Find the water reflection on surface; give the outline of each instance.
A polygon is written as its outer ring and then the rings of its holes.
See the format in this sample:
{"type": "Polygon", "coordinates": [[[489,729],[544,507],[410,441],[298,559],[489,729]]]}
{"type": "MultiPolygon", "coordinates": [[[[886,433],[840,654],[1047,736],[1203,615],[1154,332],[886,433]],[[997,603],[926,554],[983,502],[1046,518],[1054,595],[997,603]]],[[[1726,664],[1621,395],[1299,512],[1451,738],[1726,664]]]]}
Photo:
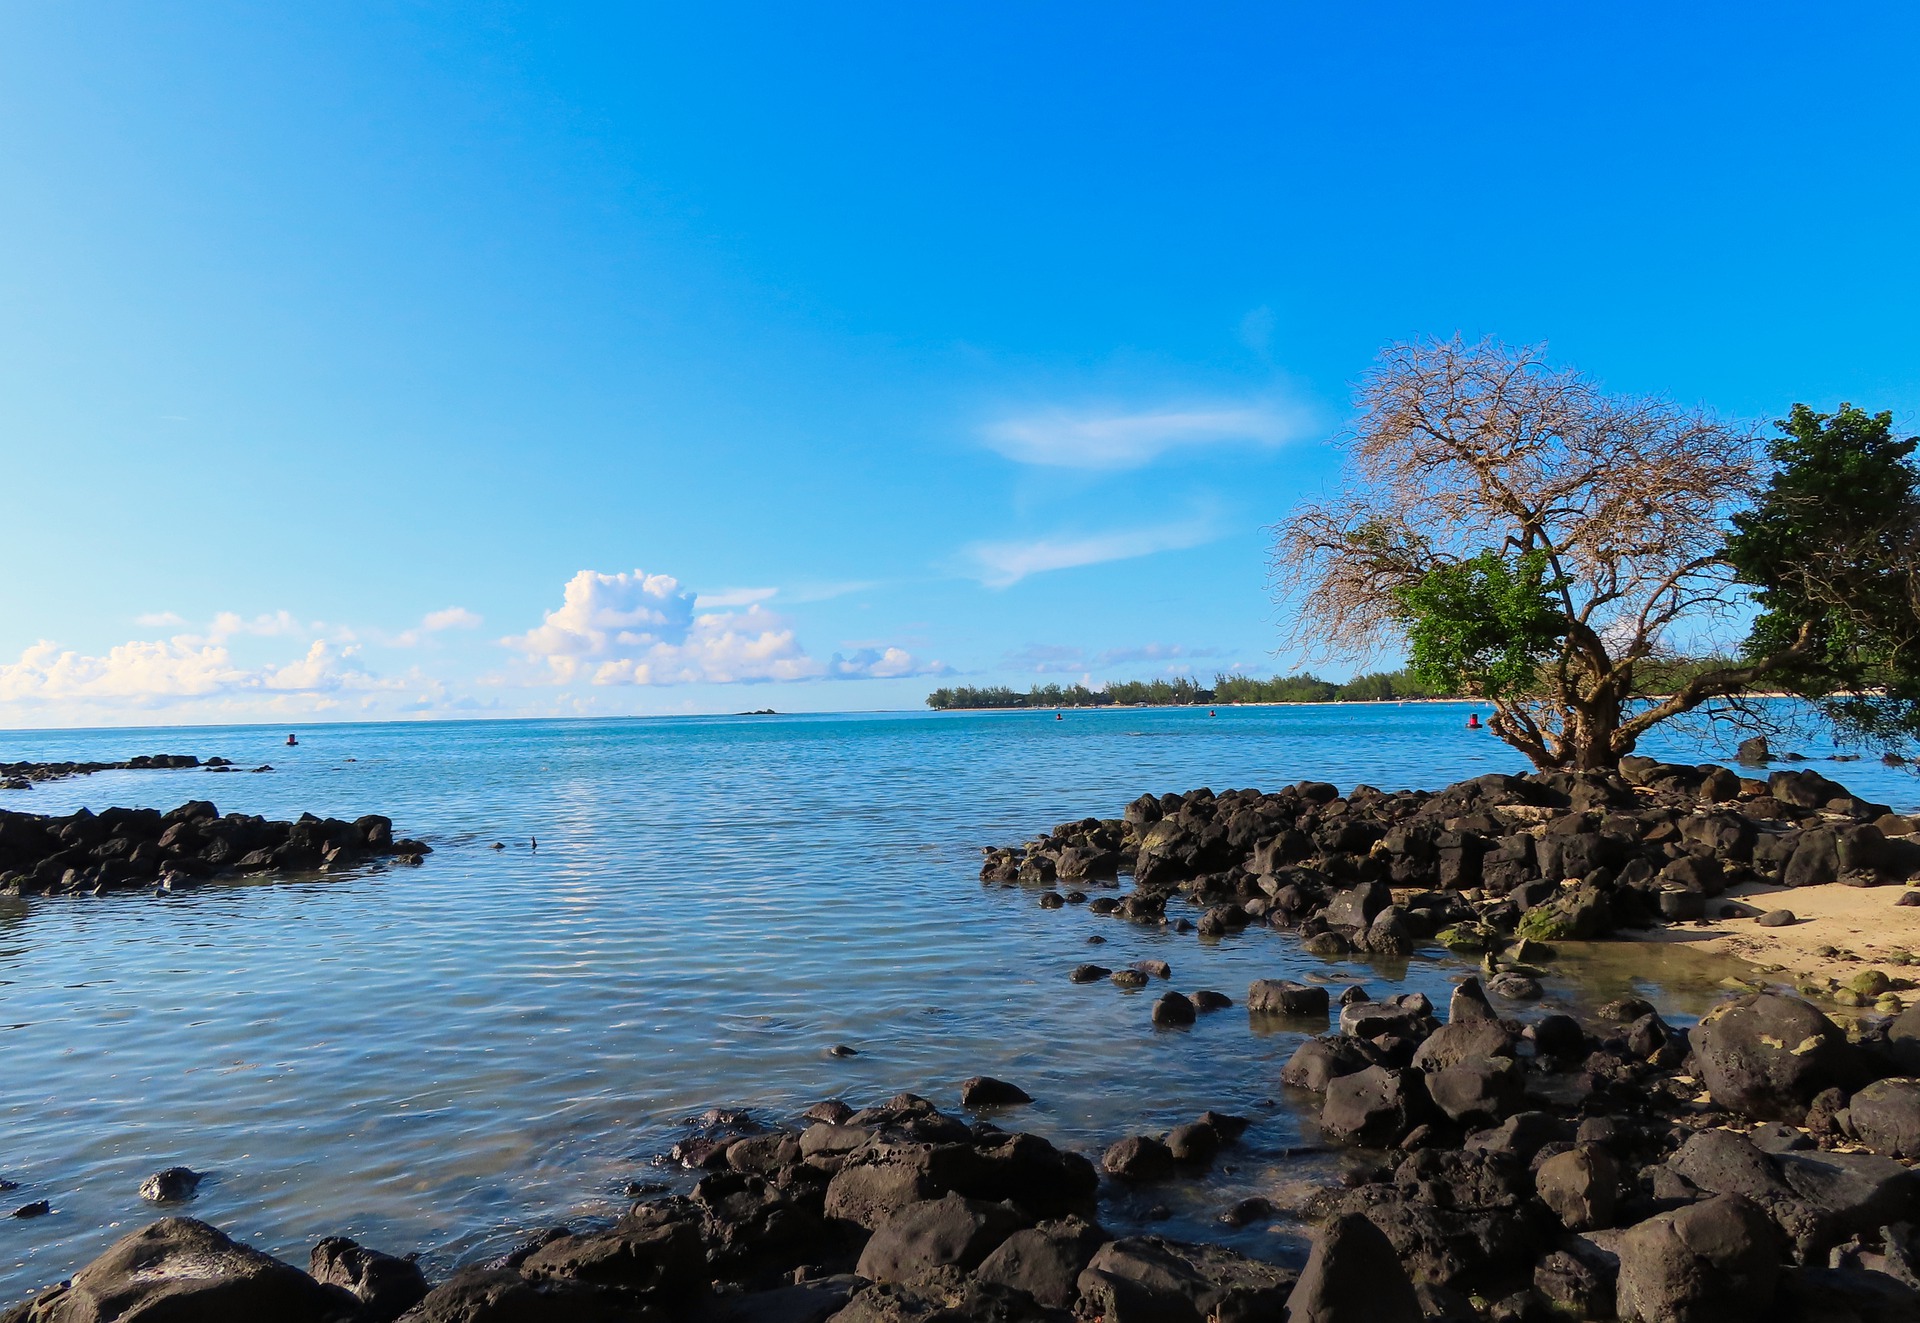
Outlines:
{"type": "MultiPolygon", "coordinates": [[[[1090,1152],[1136,1130],[1163,1130],[1210,1107],[1253,1115],[1258,1123],[1212,1177],[1104,1209],[1116,1226],[1143,1225],[1162,1203],[1169,1235],[1215,1235],[1222,1206],[1323,1170],[1276,1073],[1310,1026],[1257,1032],[1238,1007],[1170,1032],[1149,1025],[1153,996],[1066,982],[1073,964],[1166,958],[1178,989],[1216,988],[1240,1000],[1253,978],[1317,975],[1443,998],[1465,966],[1435,950],[1392,965],[1320,961],[1264,929],[1213,942],[1035,905],[1030,893],[979,885],[977,851],[1089,813],[1112,814],[1141,791],[1282,784],[1302,779],[1428,786],[1519,764],[1505,747],[1461,733],[1462,708],[1325,708],[1022,714],[312,727],[288,750],[281,729],[43,733],[0,740],[0,758],[111,757],[166,749],[275,765],[272,775],[121,771],[39,788],[0,802],[41,812],[198,798],[269,815],[386,813],[437,848],[425,867],[288,883],[210,886],[186,896],[0,902],[0,1173],[56,1207],[51,1218],[0,1221],[0,1298],[58,1279],[153,1211],[134,1198],[142,1177],[176,1161],[213,1173],[190,1211],[297,1262],[317,1237],[341,1232],[396,1251],[422,1248],[436,1271],[535,1226],[619,1211],[622,1190],[708,1106],[745,1104],[779,1120],[826,1096],[872,1101],[906,1089],[954,1107],[958,1081],[979,1072],[1017,1080],[1039,1100],[1000,1119],[1090,1152]]],[[[1570,951],[1548,980],[1547,1008],[1638,992],[1684,1020],[1709,1005],[1725,972],[1697,951],[1570,951]]],[[[1858,792],[1909,807],[1912,776],[1843,770],[1858,792]]],[[[1285,1253],[1286,1234],[1255,1226],[1231,1237],[1251,1252],[1285,1253]]]]}

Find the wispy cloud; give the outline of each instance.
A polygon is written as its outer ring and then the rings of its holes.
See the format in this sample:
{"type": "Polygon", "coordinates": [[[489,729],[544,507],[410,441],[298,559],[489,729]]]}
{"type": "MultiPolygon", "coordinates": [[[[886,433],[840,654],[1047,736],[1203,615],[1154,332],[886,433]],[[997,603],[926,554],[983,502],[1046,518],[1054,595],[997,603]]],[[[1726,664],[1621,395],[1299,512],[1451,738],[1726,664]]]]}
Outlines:
{"type": "Polygon", "coordinates": [[[700,593],[694,599],[695,609],[704,610],[750,606],[770,600],[779,593],[779,589],[772,587],[760,588],[737,588],[724,590],[716,593],[700,593]]]}
{"type": "Polygon", "coordinates": [[[1138,412],[1056,410],[1008,419],[989,425],[983,433],[988,446],[1007,457],[1026,464],[1097,470],[1124,470],[1143,466],[1174,450],[1225,444],[1276,445],[1305,436],[1311,421],[1303,410],[1270,403],[1247,405],[1175,408],[1138,412]]]}
{"type": "Polygon", "coordinates": [[[418,646],[434,635],[451,630],[469,630],[477,628],[484,622],[479,614],[462,607],[454,606],[426,613],[419,625],[385,640],[389,646],[402,648],[418,646]]]}
{"type": "Polygon", "coordinates": [[[1089,536],[1017,542],[1010,541],[978,543],[966,549],[965,556],[972,566],[971,575],[990,588],[1006,588],[1033,574],[1141,557],[1164,551],[1189,548],[1212,540],[1217,535],[1209,521],[1198,520],[1089,536]]]}
{"type": "Polygon", "coordinates": [[[143,613],[135,618],[135,624],[143,628],[178,628],[186,625],[186,620],[173,611],[143,613]]]}

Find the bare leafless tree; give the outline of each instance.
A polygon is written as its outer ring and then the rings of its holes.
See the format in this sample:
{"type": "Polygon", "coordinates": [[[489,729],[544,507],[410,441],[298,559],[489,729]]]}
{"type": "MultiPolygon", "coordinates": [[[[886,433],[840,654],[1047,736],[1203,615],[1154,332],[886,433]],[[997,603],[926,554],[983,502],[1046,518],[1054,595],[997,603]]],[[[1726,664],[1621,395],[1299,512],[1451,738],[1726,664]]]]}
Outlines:
{"type": "Polygon", "coordinates": [[[1608,395],[1588,376],[1547,363],[1543,347],[1513,348],[1491,340],[1468,344],[1457,338],[1390,346],[1359,385],[1342,490],[1330,498],[1304,503],[1276,531],[1272,576],[1293,650],[1324,659],[1363,657],[1405,643],[1396,590],[1485,552],[1544,554],[1560,638],[1520,691],[1491,695],[1491,729],[1542,767],[1593,769],[1615,765],[1647,730],[1663,720],[1749,688],[1772,663],[1726,664],[1694,674],[1670,693],[1647,694],[1648,672],[1737,606],[1739,598],[1722,554],[1727,518],[1752,492],[1758,473],[1755,431],[1664,399],[1608,395]]]}

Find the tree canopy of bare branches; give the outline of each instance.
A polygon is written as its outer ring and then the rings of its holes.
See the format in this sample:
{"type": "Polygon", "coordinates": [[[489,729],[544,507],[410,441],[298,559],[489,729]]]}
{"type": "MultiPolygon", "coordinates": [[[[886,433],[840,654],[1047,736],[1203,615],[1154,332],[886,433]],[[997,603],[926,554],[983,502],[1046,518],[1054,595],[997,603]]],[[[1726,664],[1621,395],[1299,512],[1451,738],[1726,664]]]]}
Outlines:
{"type": "Polygon", "coordinates": [[[1386,350],[1359,386],[1343,489],[1329,498],[1304,504],[1277,530],[1273,566],[1277,594],[1290,614],[1288,645],[1311,656],[1359,658],[1406,642],[1414,591],[1440,573],[1496,563],[1534,572],[1531,589],[1548,621],[1527,684],[1491,683],[1497,670],[1466,667],[1461,678],[1494,706],[1491,728],[1542,767],[1612,767],[1650,726],[1716,697],[1741,692],[1766,668],[1745,664],[1715,669],[1643,704],[1639,673],[1650,660],[1673,656],[1676,637],[1732,608],[1738,594],[1723,552],[1728,517],[1751,497],[1758,476],[1756,434],[1750,429],[1664,399],[1608,394],[1591,377],[1548,363],[1542,349],[1454,339],[1396,345],[1386,350]]]}

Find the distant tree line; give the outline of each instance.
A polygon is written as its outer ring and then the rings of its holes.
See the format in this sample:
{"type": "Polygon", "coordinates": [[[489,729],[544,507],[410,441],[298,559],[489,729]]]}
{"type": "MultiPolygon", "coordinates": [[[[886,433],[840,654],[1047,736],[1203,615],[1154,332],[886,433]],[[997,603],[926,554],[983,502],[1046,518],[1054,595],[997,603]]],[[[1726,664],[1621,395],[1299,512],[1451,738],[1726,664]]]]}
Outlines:
{"type": "Polygon", "coordinates": [[[1185,678],[1113,682],[1098,690],[1082,685],[1038,684],[1024,692],[1004,686],[940,688],[928,696],[925,703],[935,710],[1040,708],[1257,703],[1387,701],[1451,696],[1417,682],[1407,670],[1366,674],[1341,684],[1309,674],[1263,679],[1240,675],[1216,674],[1211,688],[1185,678]]]}

